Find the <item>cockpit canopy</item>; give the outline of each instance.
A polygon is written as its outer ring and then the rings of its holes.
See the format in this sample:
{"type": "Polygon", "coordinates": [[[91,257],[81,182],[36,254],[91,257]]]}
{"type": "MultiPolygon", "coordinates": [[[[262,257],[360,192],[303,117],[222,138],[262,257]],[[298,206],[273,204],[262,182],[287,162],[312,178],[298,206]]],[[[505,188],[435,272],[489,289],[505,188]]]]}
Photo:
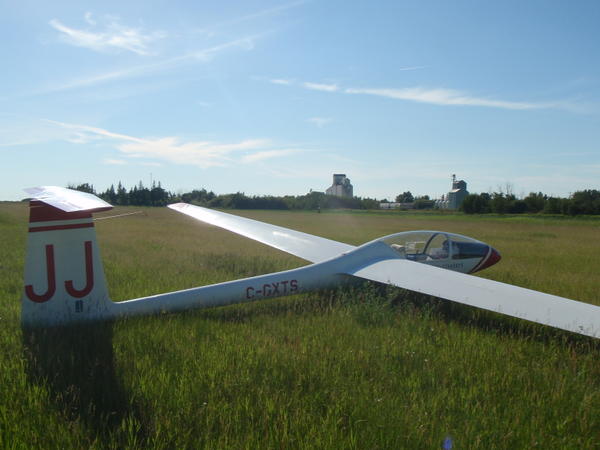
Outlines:
{"type": "Polygon", "coordinates": [[[381,239],[404,258],[411,260],[466,273],[471,273],[482,269],[496,263],[500,258],[499,253],[489,245],[482,242],[466,236],[450,233],[434,231],[411,231],[394,234],[381,239]]]}

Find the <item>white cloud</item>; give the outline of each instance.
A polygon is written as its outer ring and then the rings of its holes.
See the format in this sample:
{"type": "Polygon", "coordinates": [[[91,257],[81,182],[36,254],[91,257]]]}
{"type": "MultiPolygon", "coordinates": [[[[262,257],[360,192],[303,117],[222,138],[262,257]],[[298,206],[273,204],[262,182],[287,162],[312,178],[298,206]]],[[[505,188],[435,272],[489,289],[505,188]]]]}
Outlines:
{"type": "Polygon", "coordinates": [[[262,140],[247,140],[231,144],[224,144],[206,141],[199,141],[183,142],[177,137],[166,137],[155,139],[146,139],[130,138],[128,142],[117,145],[118,150],[130,157],[138,158],[153,158],[179,164],[194,165],[203,168],[218,166],[226,166],[235,162],[230,155],[234,152],[244,150],[248,151],[262,149],[269,142],[262,140]]]}
{"type": "Polygon", "coordinates": [[[141,55],[148,55],[154,52],[148,47],[152,42],[166,37],[166,33],[161,31],[157,31],[149,33],[144,33],[141,29],[128,27],[120,24],[116,18],[110,17],[103,18],[107,22],[102,29],[97,29],[97,22],[92,19],[92,14],[87,12],[83,18],[92,29],[78,29],[69,27],[65,25],[57,19],[52,19],[49,23],[53,28],[60,32],[60,38],[67,43],[75,46],[88,48],[95,51],[104,52],[114,50],[120,51],[125,50],[141,55]]]}
{"type": "Polygon", "coordinates": [[[84,20],[90,25],[95,26],[97,22],[92,18],[92,13],[88,11],[84,15],[84,20]]]}
{"type": "Polygon", "coordinates": [[[339,87],[335,84],[324,84],[318,83],[306,82],[302,84],[304,85],[303,86],[308,89],[322,91],[331,92],[335,92],[339,90],[339,87]]]}
{"type": "Polygon", "coordinates": [[[126,161],[117,159],[115,159],[107,158],[103,160],[103,163],[109,165],[126,165],[127,163],[126,161]]]}
{"type": "Polygon", "coordinates": [[[118,80],[145,76],[160,71],[174,68],[181,65],[200,62],[205,63],[209,61],[218,54],[232,48],[240,48],[244,50],[252,50],[256,39],[260,38],[262,34],[250,35],[214,46],[173,57],[160,60],[154,63],[138,65],[123,69],[69,81],[63,84],[47,88],[34,92],[34,94],[43,94],[93,86],[118,80]]]}
{"type": "MultiPolygon", "coordinates": [[[[140,163],[146,165],[158,165],[160,161],[206,168],[218,166],[229,166],[240,162],[245,163],[252,163],[271,158],[287,156],[301,151],[296,149],[272,149],[270,140],[263,139],[248,139],[232,143],[222,143],[210,141],[184,141],[178,137],[142,138],[113,132],[96,127],[45,120],[45,122],[53,124],[69,132],[63,139],[73,143],[82,144],[101,139],[112,141],[116,149],[128,158],[140,158],[151,159],[156,161],[140,163]],[[78,138],[72,138],[73,134],[78,138]]],[[[105,160],[107,164],[116,164],[117,159],[105,160]]]]}
{"type": "MultiPolygon", "coordinates": [[[[42,119],[43,121],[60,127],[64,129],[69,130],[79,136],[85,137],[89,141],[75,143],[85,143],[98,137],[102,137],[125,140],[136,140],[143,141],[140,139],[129,136],[112,132],[99,128],[84,125],[72,124],[46,119],[42,119]]],[[[67,137],[65,140],[69,140],[67,137]]]]}
{"type": "Polygon", "coordinates": [[[227,20],[214,24],[208,29],[205,28],[196,30],[196,33],[200,33],[212,36],[216,34],[217,29],[225,27],[230,27],[248,21],[254,21],[258,19],[278,14],[287,10],[301,6],[307,3],[308,0],[300,0],[262,10],[239,17],[227,20]]]}
{"type": "Polygon", "coordinates": [[[87,133],[83,133],[76,130],[72,130],[70,134],[66,137],[66,140],[71,143],[78,144],[86,144],[92,141],[97,138],[94,136],[87,133]]]}
{"type": "Polygon", "coordinates": [[[332,118],[320,117],[314,117],[307,119],[308,120],[306,121],[315,125],[320,128],[322,128],[326,125],[332,122],[333,120],[332,118]]]}
{"type": "Polygon", "coordinates": [[[268,31],[267,32],[249,35],[208,48],[195,51],[167,60],[171,63],[193,59],[197,59],[203,61],[207,61],[217,54],[225,50],[232,48],[241,48],[248,51],[255,49],[255,41],[269,33],[268,31]]]}
{"type": "Polygon", "coordinates": [[[397,71],[409,71],[425,69],[428,66],[410,66],[406,67],[402,67],[404,68],[397,69],[397,71]]]}
{"type": "Polygon", "coordinates": [[[241,159],[245,162],[255,162],[263,160],[268,159],[286,156],[300,152],[299,150],[291,149],[284,149],[282,150],[270,150],[260,151],[253,154],[246,155],[241,159]]]}
{"type": "Polygon", "coordinates": [[[0,147],[11,147],[27,145],[36,144],[40,142],[40,140],[35,139],[21,138],[23,139],[18,139],[13,141],[5,142],[0,142],[0,147]]]}
{"type": "Polygon", "coordinates": [[[0,113],[0,119],[5,128],[0,130],[0,148],[8,148],[12,147],[34,145],[44,143],[58,139],[75,138],[75,136],[65,136],[64,130],[60,130],[51,124],[18,116],[16,117],[0,113]]]}
{"type": "Polygon", "coordinates": [[[439,105],[478,106],[518,110],[525,110],[547,108],[554,106],[550,104],[506,101],[475,97],[463,92],[455,90],[438,88],[430,89],[419,87],[413,88],[392,89],[378,88],[362,88],[358,89],[354,88],[345,89],[344,93],[353,94],[360,94],[378,96],[392,99],[412,101],[439,105]]]}
{"type": "MultiPolygon", "coordinates": [[[[375,96],[398,100],[410,101],[424,103],[447,106],[474,106],[518,110],[526,110],[556,108],[575,110],[576,106],[565,102],[549,102],[543,103],[501,100],[474,96],[462,91],[442,88],[425,88],[421,87],[403,88],[343,88],[335,84],[327,84],[308,82],[302,82],[301,86],[306,89],[328,92],[342,92],[346,94],[358,94],[375,96]]],[[[281,79],[271,79],[270,83],[285,85],[290,85],[294,84],[291,80],[281,79]]],[[[405,67],[399,70],[422,70],[423,66],[405,67]]]]}
{"type": "Polygon", "coordinates": [[[274,84],[285,85],[290,85],[294,82],[292,80],[286,79],[271,79],[270,82],[274,84]]]}

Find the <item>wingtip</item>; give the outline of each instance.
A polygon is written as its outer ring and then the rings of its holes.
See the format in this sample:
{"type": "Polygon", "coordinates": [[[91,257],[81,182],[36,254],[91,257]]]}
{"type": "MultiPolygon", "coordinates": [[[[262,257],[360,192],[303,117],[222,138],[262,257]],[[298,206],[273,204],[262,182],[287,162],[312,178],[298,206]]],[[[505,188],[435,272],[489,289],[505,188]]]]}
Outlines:
{"type": "Polygon", "coordinates": [[[189,204],[181,202],[177,203],[175,203],[167,205],[168,208],[176,210],[179,210],[188,206],[189,204]]]}

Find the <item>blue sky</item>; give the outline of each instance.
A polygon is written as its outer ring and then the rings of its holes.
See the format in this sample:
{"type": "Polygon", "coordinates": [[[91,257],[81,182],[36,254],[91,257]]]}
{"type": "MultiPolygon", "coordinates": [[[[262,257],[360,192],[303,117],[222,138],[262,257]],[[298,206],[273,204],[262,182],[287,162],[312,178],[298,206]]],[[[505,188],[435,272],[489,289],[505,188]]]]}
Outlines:
{"type": "Polygon", "coordinates": [[[333,173],[347,173],[358,196],[391,199],[405,190],[437,197],[449,190],[451,173],[467,181],[470,192],[494,191],[509,186],[517,195],[535,191],[564,196],[579,189],[600,188],[600,2],[594,1],[409,1],[283,1],[170,2],[106,1],[50,2],[1,0],[0,35],[3,62],[0,72],[0,200],[20,200],[23,187],[88,182],[102,190],[121,180],[126,186],[158,180],[173,192],[203,187],[218,193],[243,192],[250,195],[297,194],[328,188],[333,173]]]}

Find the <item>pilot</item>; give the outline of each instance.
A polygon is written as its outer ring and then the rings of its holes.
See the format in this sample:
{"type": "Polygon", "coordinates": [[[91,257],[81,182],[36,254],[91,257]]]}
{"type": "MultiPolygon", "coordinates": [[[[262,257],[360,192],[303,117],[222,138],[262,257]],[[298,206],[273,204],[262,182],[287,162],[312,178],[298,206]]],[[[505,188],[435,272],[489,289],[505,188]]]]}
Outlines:
{"type": "Polygon", "coordinates": [[[429,256],[433,259],[443,259],[448,258],[449,254],[449,241],[446,239],[443,243],[441,248],[434,248],[430,251],[429,256]]]}

